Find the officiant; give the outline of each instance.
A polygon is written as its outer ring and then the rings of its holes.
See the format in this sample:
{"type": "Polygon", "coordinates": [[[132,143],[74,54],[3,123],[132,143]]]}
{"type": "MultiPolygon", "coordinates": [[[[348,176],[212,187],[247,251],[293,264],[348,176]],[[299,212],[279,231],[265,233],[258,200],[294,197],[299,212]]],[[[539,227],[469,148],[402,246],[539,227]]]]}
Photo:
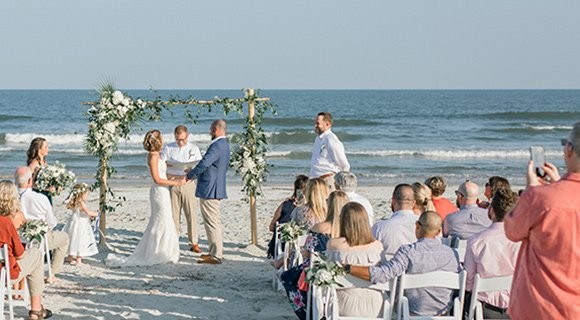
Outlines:
{"type": "MultiPolygon", "coordinates": [[[[161,153],[161,159],[167,162],[167,175],[168,179],[182,179],[186,174],[198,161],[202,159],[199,148],[195,145],[189,142],[189,133],[187,127],[183,125],[178,125],[174,130],[175,141],[171,143],[166,144],[161,153]]],[[[197,198],[195,197],[196,181],[179,186],[171,186],[171,191],[172,213],[177,232],[178,238],[181,233],[181,214],[182,210],[186,219],[188,236],[189,250],[198,253],[202,252],[198,245],[197,222],[197,198]]]]}

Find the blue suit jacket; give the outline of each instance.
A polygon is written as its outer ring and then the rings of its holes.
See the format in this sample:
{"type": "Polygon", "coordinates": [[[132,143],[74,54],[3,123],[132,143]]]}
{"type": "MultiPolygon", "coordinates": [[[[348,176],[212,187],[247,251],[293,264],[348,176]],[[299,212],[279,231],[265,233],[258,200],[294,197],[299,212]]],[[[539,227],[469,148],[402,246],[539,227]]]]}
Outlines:
{"type": "Polygon", "coordinates": [[[211,144],[202,159],[187,175],[187,179],[197,179],[197,186],[195,196],[199,198],[208,199],[222,199],[227,198],[226,189],[226,173],[229,166],[230,156],[230,149],[226,137],[218,139],[211,144]]]}

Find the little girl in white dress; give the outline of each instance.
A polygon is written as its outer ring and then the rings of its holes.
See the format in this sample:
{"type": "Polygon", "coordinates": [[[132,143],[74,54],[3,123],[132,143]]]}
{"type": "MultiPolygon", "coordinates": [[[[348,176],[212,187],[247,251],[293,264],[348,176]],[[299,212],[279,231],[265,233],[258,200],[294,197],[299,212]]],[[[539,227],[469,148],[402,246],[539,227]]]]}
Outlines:
{"type": "Polygon", "coordinates": [[[82,265],[82,257],[92,256],[99,253],[91,225],[91,218],[96,217],[98,213],[90,210],[86,207],[85,202],[87,200],[90,190],[87,184],[81,183],[75,185],[65,203],[67,208],[72,211],[68,221],[63,230],[64,232],[68,233],[70,241],[69,250],[69,256],[67,260],[72,264],[75,256],[77,266],[82,265]]]}

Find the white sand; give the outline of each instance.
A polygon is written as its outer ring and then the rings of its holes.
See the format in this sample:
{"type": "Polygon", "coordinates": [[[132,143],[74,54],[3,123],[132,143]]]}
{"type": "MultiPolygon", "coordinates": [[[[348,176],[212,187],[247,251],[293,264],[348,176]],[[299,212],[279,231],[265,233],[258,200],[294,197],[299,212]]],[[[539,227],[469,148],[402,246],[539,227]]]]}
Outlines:
{"type": "MultiPolygon", "coordinates": [[[[197,263],[198,255],[187,250],[186,227],[182,225],[181,246],[181,257],[179,263],[144,267],[113,269],[105,266],[103,262],[106,252],[84,259],[85,266],[76,267],[66,264],[58,278],[60,282],[47,286],[44,297],[44,305],[55,313],[54,319],[288,319],[296,319],[283,291],[276,291],[271,287],[272,268],[265,257],[267,244],[271,236],[268,227],[272,215],[278,204],[292,193],[290,186],[264,186],[265,196],[258,198],[258,246],[249,246],[250,232],[249,205],[243,201],[240,185],[231,185],[228,189],[229,199],[223,201],[221,209],[224,232],[224,263],[220,265],[202,265],[197,263]]],[[[149,182],[143,181],[141,185],[130,185],[126,182],[117,183],[113,182],[113,187],[117,196],[124,196],[128,200],[107,218],[107,238],[111,247],[123,254],[130,253],[142,235],[149,217],[149,182]]],[[[386,204],[393,189],[386,187],[361,187],[358,192],[367,196],[373,205],[377,218],[390,212],[386,204]]],[[[67,213],[62,204],[65,194],[55,199],[55,211],[61,225],[66,222],[67,213]]],[[[207,252],[207,242],[201,216],[198,216],[201,249],[207,252]]],[[[91,209],[98,209],[97,194],[93,193],[88,204],[91,209]]],[[[20,318],[27,314],[23,308],[17,308],[16,313],[20,318]]]]}

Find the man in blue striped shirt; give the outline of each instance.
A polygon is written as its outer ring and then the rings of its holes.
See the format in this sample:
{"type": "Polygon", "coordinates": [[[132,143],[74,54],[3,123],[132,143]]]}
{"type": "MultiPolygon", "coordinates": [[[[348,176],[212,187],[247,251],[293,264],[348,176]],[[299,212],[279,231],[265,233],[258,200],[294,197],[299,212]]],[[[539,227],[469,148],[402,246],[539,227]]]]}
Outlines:
{"type": "MultiPolygon", "coordinates": [[[[460,272],[459,260],[456,252],[448,246],[443,245],[437,237],[441,231],[442,220],[436,212],[428,211],[421,215],[416,223],[415,232],[418,240],[411,244],[401,246],[395,254],[393,258],[388,261],[382,261],[378,266],[364,267],[346,265],[345,269],[352,275],[376,283],[385,283],[405,273],[410,274],[417,274],[440,271],[460,272]]],[[[412,315],[447,315],[453,305],[453,290],[444,288],[428,287],[430,288],[407,289],[405,295],[409,301],[409,310],[412,315]]]]}

